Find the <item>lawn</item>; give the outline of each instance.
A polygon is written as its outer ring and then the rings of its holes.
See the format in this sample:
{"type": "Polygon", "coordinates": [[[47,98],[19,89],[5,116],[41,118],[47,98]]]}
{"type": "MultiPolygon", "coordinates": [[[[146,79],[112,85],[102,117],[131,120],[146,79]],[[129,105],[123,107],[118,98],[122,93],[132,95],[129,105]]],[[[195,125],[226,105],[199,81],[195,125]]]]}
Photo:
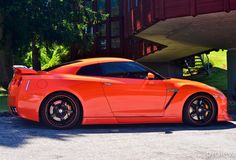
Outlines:
{"type": "Polygon", "coordinates": [[[211,73],[210,75],[199,75],[195,77],[189,79],[196,81],[202,82],[209,85],[217,88],[224,92],[228,91],[227,90],[227,70],[221,68],[216,67],[212,68],[211,73]]]}
{"type": "Polygon", "coordinates": [[[215,52],[211,52],[209,55],[210,61],[213,65],[213,67],[210,75],[202,74],[204,75],[199,75],[195,77],[189,78],[192,80],[193,80],[197,81],[202,82],[215,87],[223,91],[226,91],[227,89],[227,51],[219,50],[221,51],[215,52]]]}
{"type": "Polygon", "coordinates": [[[4,111],[8,111],[7,102],[7,97],[6,90],[0,87],[0,112],[4,111]]]}
{"type": "Polygon", "coordinates": [[[214,67],[216,67],[227,70],[227,50],[221,50],[217,52],[214,52],[216,51],[210,53],[209,56],[209,58],[214,67]]]}
{"type": "Polygon", "coordinates": [[[8,111],[7,102],[7,95],[1,94],[0,95],[0,112],[3,111],[8,111]]]}

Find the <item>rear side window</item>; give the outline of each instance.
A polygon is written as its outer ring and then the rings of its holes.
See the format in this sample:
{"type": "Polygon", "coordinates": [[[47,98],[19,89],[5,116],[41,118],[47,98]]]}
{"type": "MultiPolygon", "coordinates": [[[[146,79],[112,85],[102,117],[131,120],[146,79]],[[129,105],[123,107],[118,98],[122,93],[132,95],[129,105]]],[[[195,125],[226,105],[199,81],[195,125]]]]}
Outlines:
{"type": "Polygon", "coordinates": [[[142,79],[146,79],[147,74],[148,72],[145,68],[140,65],[137,64],[133,62],[109,62],[111,63],[106,63],[100,64],[101,69],[103,74],[103,76],[110,77],[125,78],[142,79]]]}
{"type": "Polygon", "coordinates": [[[105,63],[101,64],[101,68],[104,74],[107,75],[123,72],[124,73],[131,73],[129,72],[133,73],[140,72],[138,73],[143,72],[147,72],[147,70],[141,66],[136,64],[137,63],[131,62],[112,62],[108,63],[105,63]]]}
{"type": "Polygon", "coordinates": [[[101,76],[103,75],[99,64],[95,64],[93,65],[85,66],[80,69],[77,73],[77,75],[92,76],[101,76]]]}
{"type": "Polygon", "coordinates": [[[95,64],[87,66],[82,67],[77,73],[77,75],[92,76],[101,76],[108,77],[125,78],[144,79],[146,78],[148,72],[144,67],[133,62],[109,62],[107,63],[95,64]]]}

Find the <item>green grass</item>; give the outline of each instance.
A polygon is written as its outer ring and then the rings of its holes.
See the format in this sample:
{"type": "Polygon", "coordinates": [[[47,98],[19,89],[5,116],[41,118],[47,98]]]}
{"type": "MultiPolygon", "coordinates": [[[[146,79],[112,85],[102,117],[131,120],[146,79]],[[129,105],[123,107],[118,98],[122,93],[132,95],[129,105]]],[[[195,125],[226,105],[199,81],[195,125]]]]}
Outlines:
{"type": "Polygon", "coordinates": [[[192,80],[201,82],[217,88],[223,91],[226,91],[227,89],[227,70],[222,69],[220,68],[214,67],[213,69],[212,67],[211,73],[208,77],[208,75],[200,75],[196,77],[190,79],[192,79],[192,80]]]}
{"type": "Polygon", "coordinates": [[[0,112],[4,111],[8,111],[7,100],[7,93],[6,89],[5,89],[1,87],[0,88],[0,112]]]}
{"type": "Polygon", "coordinates": [[[4,111],[8,111],[7,102],[7,95],[0,94],[0,112],[4,111]]]}
{"type": "Polygon", "coordinates": [[[215,67],[227,70],[227,50],[221,50],[217,52],[214,52],[216,51],[210,53],[209,55],[210,61],[213,65],[215,67]]]}
{"type": "Polygon", "coordinates": [[[206,84],[210,85],[219,89],[223,91],[226,91],[227,89],[227,51],[223,50],[221,50],[217,52],[211,52],[209,55],[210,61],[213,65],[213,67],[210,75],[202,74],[204,75],[199,75],[195,77],[192,77],[189,79],[205,83],[206,84]]]}

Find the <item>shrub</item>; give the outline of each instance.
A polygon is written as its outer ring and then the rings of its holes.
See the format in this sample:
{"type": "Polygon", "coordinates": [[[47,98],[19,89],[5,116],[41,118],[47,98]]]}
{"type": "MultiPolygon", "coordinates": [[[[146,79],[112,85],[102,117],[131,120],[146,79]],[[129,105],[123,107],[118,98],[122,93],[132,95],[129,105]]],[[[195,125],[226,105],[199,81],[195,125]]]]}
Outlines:
{"type": "MultiPolygon", "coordinates": [[[[52,67],[61,63],[65,60],[68,55],[68,49],[63,46],[55,45],[54,44],[52,48],[47,48],[44,46],[40,48],[40,59],[42,66],[42,70],[52,67]]],[[[28,52],[23,58],[25,65],[29,66],[27,67],[32,67],[32,52],[28,52]]]]}

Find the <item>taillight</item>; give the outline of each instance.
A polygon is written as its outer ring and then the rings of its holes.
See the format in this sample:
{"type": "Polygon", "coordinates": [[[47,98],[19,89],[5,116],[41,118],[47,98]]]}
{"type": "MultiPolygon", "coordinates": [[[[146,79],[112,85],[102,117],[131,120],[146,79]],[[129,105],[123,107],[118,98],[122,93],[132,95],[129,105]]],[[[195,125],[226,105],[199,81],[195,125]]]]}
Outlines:
{"type": "Polygon", "coordinates": [[[15,85],[17,80],[15,78],[12,82],[12,85],[15,85]]]}
{"type": "Polygon", "coordinates": [[[19,87],[22,82],[22,78],[21,78],[19,79],[18,79],[16,83],[18,87],[19,87]]]}
{"type": "Polygon", "coordinates": [[[18,87],[21,85],[22,81],[22,77],[17,77],[13,78],[12,82],[9,84],[13,86],[14,85],[18,87]]]}

